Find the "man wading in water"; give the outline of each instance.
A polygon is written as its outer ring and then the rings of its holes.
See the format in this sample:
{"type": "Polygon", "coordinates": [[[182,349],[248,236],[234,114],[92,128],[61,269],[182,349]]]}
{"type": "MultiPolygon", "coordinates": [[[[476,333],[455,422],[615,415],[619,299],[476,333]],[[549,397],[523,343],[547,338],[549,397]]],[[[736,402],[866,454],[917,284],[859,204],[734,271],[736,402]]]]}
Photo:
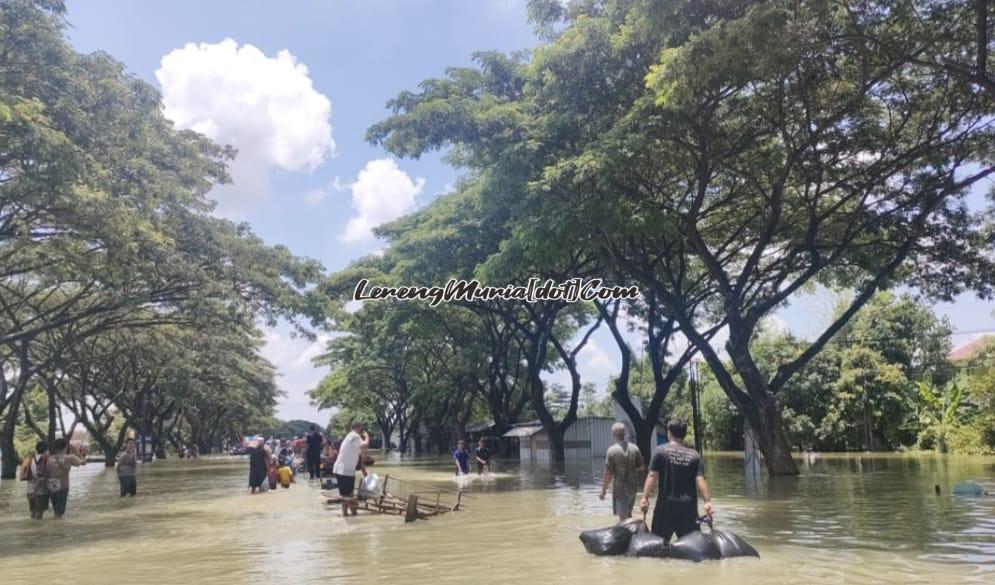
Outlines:
{"type": "Polygon", "coordinates": [[[136,444],[134,438],[127,438],[125,450],[118,458],[116,465],[121,497],[130,496],[135,496],[137,492],[137,482],[136,477],[137,465],[136,444]]]}
{"type": "Polygon", "coordinates": [[[652,532],[669,541],[672,534],[676,533],[679,538],[697,529],[697,494],[700,493],[705,503],[705,515],[711,515],[714,510],[710,500],[709,489],[704,479],[701,459],[698,453],[684,445],[683,441],[688,427],[682,420],[674,419],[667,424],[668,443],[657,448],[650,462],[650,470],[645,481],[640,508],[645,513],[649,506],[648,497],[659,480],[660,485],[652,522],[652,532]]]}
{"type": "Polygon", "coordinates": [[[320,478],[320,467],[321,453],[324,441],[322,436],[316,426],[312,425],[306,439],[306,456],[305,454],[306,469],[310,479],[315,479],[316,476],[320,478]]]}
{"type": "Polygon", "coordinates": [[[456,467],[456,476],[468,475],[470,469],[469,467],[470,453],[467,448],[465,440],[459,440],[457,449],[455,450],[453,455],[456,467]]]}
{"type": "Polygon", "coordinates": [[[358,502],[354,496],[356,472],[359,468],[365,477],[367,472],[364,463],[364,452],[369,444],[369,438],[364,429],[365,425],[358,421],[351,424],[351,430],[342,441],[333,469],[342,503],[343,516],[347,516],[351,507],[353,515],[357,514],[358,502]]]}
{"type": "Polygon", "coordinates": [[[616,443],[608,448],[606,456],[602,488],[599,498],[605,500],[608,486],[612,485],[612,494],[613,512],[621,522],[631,517],[639,482],[639,472],[644,469],[643,461],[641,453],[635,444],[626,441],[626,426],[620,422],[613,424],[612,435],[616,443]]]}

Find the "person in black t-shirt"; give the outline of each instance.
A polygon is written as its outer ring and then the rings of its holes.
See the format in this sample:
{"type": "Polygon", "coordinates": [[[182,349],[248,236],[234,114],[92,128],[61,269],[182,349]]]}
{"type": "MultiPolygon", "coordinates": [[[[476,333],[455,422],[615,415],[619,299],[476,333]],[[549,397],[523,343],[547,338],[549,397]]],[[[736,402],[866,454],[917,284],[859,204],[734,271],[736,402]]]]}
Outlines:
{"type": "Polygon", "coordinates": [[[651,459],[640,506],[645,513],[649,506],[648,497],[659,481],[659,488],[652,523],[651,531],[669,541],[672,534],[676,533],[679,538],[697,529],[698,497],[699,492],[704,502],[705,515],[710,515],[714,512],[707,484],[704,479],[700,454],[684,445],[683,440],[686,435],[687,427],[683,421],[675,419],[667,424],[668,443],[657,448],[651,459]]]}
{"type": "Polygon", "coordinates": [[[321,454],[324,441],[323,437],[316,426],[312,425],[306,439],[306,450],[305,455],[306,469],[310,479],[314,479],[317,475],[320,477],[320,466],[321,454]]]}
{"type": "Polygon", "coordinates": [[[474,453],[475,457],[478,475],[483,473],[485,470],[489,472],[491,471],[490,465],[491,453],[489,449],[485,446],[485,440],[480,439],[474,453]]]}

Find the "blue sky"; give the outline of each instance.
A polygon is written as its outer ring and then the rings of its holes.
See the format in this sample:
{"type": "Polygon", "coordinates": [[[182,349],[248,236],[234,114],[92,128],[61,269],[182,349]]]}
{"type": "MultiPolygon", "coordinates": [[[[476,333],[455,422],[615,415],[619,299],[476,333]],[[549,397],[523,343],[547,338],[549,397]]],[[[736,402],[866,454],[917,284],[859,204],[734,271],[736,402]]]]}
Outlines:
{"type": "MultiPolygon", "coordinates": [[[[421,206],[452,185],[458,175],[436,156],[396,161],[363,140],[366,129],[389,114],[384,104],[400,91],[415,89],[422,79],[443,75],[446,67],[471,64],[471,53],[481,50],[520,50],[538,44],[525,15],[525,0],[345,0],[294,2],[213,0],[209,2],[184,0],[157,3],[103,0],[69,1],[70,41],[82,52],[101,50],[123,62],[129,71],[163,90],[167,114],[180,124],[236,146],[241,154],[232,169],[235,185],[218,190],[219,214],[248,222],[267,242],[285,244],[296,253],[318,259],[331,271],[383,246],[368,235],[370,227],[421,206]]],[[[265,354],[281,370],[280,385],[287,395],[277,413],[282,417],[327,421],[328,413],[316,413],[303,394],[323,375],[309,363],[322,346],[291,338],[286,327],[269,331],[265,354]]],[[[826,320],[833,301],[829,294],[806,295],[778,314],[778,321],[801,335],[811,335],[826,320]]],[[[603,385],[618,360],[610,336],[603,331],[581,355],[582,371],[591,380],[603,385]]],[[[966,298],[953,305],[940,305],[937,310],[950,317],[956,330],[995,329],[991,305],[966,298]]],[[[955,345],[970,340],[974,335],[955,336],[955,345]]]]}

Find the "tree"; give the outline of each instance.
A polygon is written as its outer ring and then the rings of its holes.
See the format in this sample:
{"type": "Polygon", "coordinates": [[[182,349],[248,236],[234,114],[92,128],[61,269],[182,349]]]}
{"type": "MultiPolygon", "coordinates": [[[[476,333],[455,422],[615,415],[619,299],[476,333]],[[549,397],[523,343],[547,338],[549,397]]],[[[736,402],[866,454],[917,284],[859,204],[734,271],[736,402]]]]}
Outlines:
{"type": "Polygon", "coordinates": [[[720,387],[750,422],[772,474],[795,474],[778,395],[879,290],[897,282],[907,282],[943,299],[967,287],[989,294],[991,270],[977,220],[962,203],[967,190],[991,174],[991,97],[938,63],[953,63],[971,51],[977,39],[920,34],[945,16],[942,10],[879,10],[865,3],[781,2],[684,3],[605,0],[573,3],[567,11],[547,1],[532,2],[530,12],[550,40],[528,56],[477,55],[479,68],[450,69],[446,78],[423,82],[420,93],[404,92],[391,102],[395,115],[370,129],[369,137],[397,155],[416,156],[431,149],[451,146],[450,160],[469,169],[468,176],[507,210],[510,239],[541,255],[567,239],[596,243],[624,272],[651,290],[710,366],[720,387]],[[844,284],[856,291],[849,304],[805,349],[767,378],[761,374],[750,346],[764,318],[789,301],[794,293],[815,283],[844,284]],[[729,328],[726,362],[705,334],[721,324],[729,328]],[[931,50],[934,64],[923,64],[921,56],[931,50]]]}
{"type": "Polygon", "coordinates": [[[965,425],[970,415],[970,406],[967,401],[967,384],[963,379],[955,378],[941,388],[929,382],[921,381],[917,383],[918,399],[912,404],[916,414],[913,424],[917,427],[920,444],[927,447],[931,445],[939,452],[946,453],[949,449],[950,438],[954,434],[956,427],[965,425]]]}
{"type": "MultiPolygon", "coordinates": [[[[281,317],[291,320],[302,331],[324,318],[320,296],[308,290],[322,270],[317,262],[298,259],[283,247],[267,247],[246,227],[208,215],[213,205],[206,197],[212,186],[227,180],[226,165],[235,152],[192,132],[176,130],[163,114],[159,95],[151,86],[125,73],[122,65],[103,53],[85,55],[75,52],[64,39],[63,4],[57,1],[10,0],[0,3],[0,138],[0,368],[0,447],[3,477],[13,477],[17,460],[13,440],[23,398],[30,385],[39,381],[48,394],[49,434],[54,432],[57,386],[64,381],[58,365],[68,344],[113,331],[170,324],[181,326],[202,305],[220,306],[234,319],[272,323],[281,317]]],[[[161,418],[154,424],[170,426],[161,418]]]]}

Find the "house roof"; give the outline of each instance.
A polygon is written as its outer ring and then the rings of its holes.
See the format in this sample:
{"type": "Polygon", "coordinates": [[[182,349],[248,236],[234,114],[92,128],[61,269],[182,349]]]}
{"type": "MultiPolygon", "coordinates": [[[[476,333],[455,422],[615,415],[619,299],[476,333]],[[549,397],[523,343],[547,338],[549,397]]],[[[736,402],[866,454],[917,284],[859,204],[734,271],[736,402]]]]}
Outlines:
{"type": "Polygon", "coordinates": [[[990,335],[984,335],[952,351],[948,355],[948,360],[953,362],[969,360],[974,358],[981,354],[982,352],[995,337],[990,335]]]}
{"type": "Polygon", "coordinates": [[[468,424],[465,429],[467,433],[472,433],[479,432],[491,429],[495,426],[494,420],[488,420],[468,424]]]}
{"type": "Polygon", "coordinates": [[[541,431],[542,431],[542,425],[525,425],[521,426],[517,426],[506,432],[503,436],[507,438],[520,438],[529,437],[541,431]]]}

